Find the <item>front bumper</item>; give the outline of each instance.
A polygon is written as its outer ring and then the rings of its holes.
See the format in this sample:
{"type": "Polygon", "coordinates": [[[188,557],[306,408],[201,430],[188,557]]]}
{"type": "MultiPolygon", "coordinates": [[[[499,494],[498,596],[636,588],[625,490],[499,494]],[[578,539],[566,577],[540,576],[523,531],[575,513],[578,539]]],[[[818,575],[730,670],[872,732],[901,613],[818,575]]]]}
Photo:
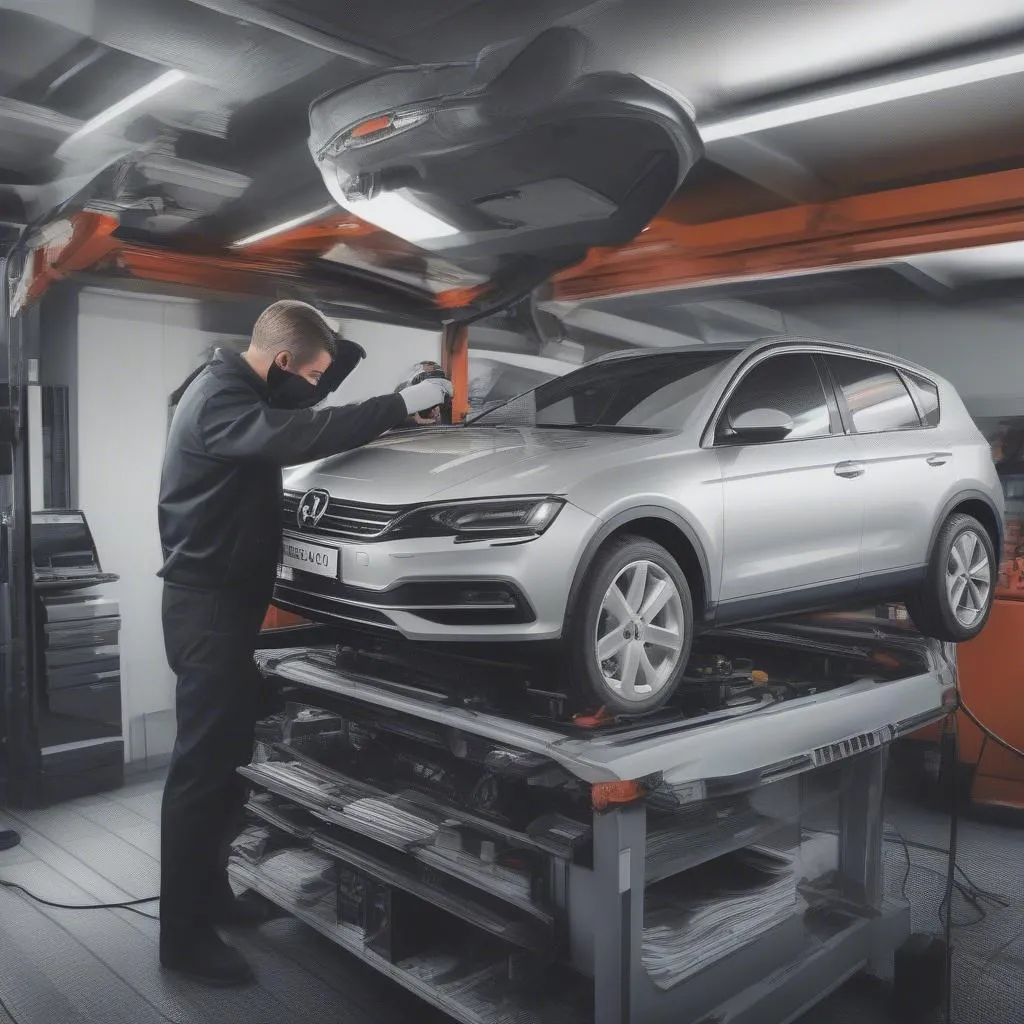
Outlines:
{"type": "Polygon", "coordinates": [[[274,604],[318,621],[365,625],[374,629],[395,630],[410,639],[435,641],[548,640],[561,637],[569,592],[582,551],[597,525],[595,518],[567,503],[545,534],[530,541],[486,541],[456,544],[453,538],[403,538],[370,542],[346,541],[312,531],[286,530],[284,537],[338,550],[339,580],[294,569],[279,568],[274,604]]]}

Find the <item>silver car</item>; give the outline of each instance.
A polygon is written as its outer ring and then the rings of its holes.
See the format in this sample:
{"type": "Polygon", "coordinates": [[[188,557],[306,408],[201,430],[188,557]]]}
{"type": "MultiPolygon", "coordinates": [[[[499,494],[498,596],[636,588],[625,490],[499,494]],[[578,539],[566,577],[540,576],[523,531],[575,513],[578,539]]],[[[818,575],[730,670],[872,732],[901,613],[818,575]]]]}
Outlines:
{"type": "Polygon", "coordinates": [[[458,427],[396,433],[356,451],[294,470],[285,478],[285,539],[275,603],[317,620],[359,624],[429,641],[561,641],[578,705],[623,713],[649,712],[668,700],[683,675],[695,629],[831,607],[903,599],[920,631],[946,641],[965,641],[980,632],[990,612],[1003,526],[1003,496],[988,446],[951,384],[920,367],[880,353],[801,339],[772,337],[743,348],[718,346],[619,354],[591,363],[458,427]]]}

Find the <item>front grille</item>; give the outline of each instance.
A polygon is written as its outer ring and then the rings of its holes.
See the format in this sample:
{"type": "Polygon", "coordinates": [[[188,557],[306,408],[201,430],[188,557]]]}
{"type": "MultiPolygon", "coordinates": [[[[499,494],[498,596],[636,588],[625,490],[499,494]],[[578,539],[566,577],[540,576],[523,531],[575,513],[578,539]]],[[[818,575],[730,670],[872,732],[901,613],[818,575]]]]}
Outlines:
{"type": "MultiPolygon", "coordinates": [[[[355,504],[331,498],[327,510],[314,529],[303,531],[358,540],[373,540],[383,535],[400,513],[401,508],[355,504]]],[[[282,505],[284,527],[294,530],[301,527],[298,521],[298,508],[304,492],[285,491],[282,505]]]]}

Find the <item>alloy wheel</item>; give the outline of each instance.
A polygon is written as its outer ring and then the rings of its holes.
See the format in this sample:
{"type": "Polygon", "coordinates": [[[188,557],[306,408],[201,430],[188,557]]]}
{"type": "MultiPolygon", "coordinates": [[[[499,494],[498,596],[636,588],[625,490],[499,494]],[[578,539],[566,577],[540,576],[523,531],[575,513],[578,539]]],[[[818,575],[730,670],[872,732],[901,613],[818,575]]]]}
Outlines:
{"type": "Polygon", "coordinates": [[[986,612],[992,585],[992,568],[984,543],[974,530],[966,530],[957,536],[950,549],[946,570],[946,591],[949,607],[959,624],[966,628],[972,627],[986,612]]]}
{"type": "Polygon", "coordinates": [[[677,586],[665,569],[650,560],[640,560],[623,567],[609,587],[600,606],[594,637],[596,660],[605,683],[610,690],[626,701],[646,701],[661,691],[672,678],[687,641],[682,600],[677,586]]]}

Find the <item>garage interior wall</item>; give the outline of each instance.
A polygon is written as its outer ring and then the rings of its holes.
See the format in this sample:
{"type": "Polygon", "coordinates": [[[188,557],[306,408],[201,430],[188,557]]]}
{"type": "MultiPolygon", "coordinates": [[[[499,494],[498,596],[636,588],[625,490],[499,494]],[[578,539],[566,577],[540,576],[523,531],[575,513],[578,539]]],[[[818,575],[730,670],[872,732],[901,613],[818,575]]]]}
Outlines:
{"type": "Polygon", "coordinates": [[[992,417],[1024,414],[1024,357],[1024,301],[997,299],[960,304],[931,300],[862,300],[853,303],[838,302],[800,307],[799,317],[816,325],[821,339],[850,343],[898,355],[921,364],[946,378],[955,386],[974,417],[992,417]]]}
{"type": "MultiPolygon", "coordinates": [[[[204,330],[211,318],[198,301],[87,289],[77,296],[77,334],[67,326],[52,334],[45,381],[71,384],[77,425],[72,432],[73,463],[77,468],[77,500],[89,519],[104,569],[121,575],[120,582],[109,589],[121,606],[122,697],[127,761],[140,769],[157,767],[167,760],[174,741],[173,677],[165,662],[160,615],[161,584],[156,574],[161,563],[156,514],[160,472],[168,423],[168,395],[219,345],[245,345],[248,335],[204,330]]],[[[373,324],[346,322],[345,331],[367,349],[367,360],[338,393],[337,402],[351,402],[392,390],[409,365],[420,359],[439,357],[438,334],[373,324]]],[[[54,322],[67,320],[67,306],[54,307],[54,322]]]]}
{"type": "Polygon", "coordinates": [[[80,293],[77,338],[77,431],[78,499],[90,522],[104,569],[119,574],[121,581],[106,590],[119,601],[122,618],[121,644],[122,700],[127,760],[152,768],[168,756],[174,742],[173,678],[165,661],[160,616],[161,584],[156,575],[161,563],[156,513],[160,471],[168,420],[168,396],[223,338],[199,329],[199,304],[191,300],[118,294],[88,290],[80,293]]]}
{"type": "MultiPolygon", "coordinates": [[[[648,309],[636,315],[639,322],[630,327],[630,343],[635,345],[646,330],[656,345],[742,343],[778,333],[857,345],[907,358],[947,378],[957,388],[972,415],[979,418],[1024,415],[1022,342],[1024,338],[1024,300],[1005,297],[958,299],[951,294],[947,297],[873,297],[866,295],[851,299],[794,300],[788,296],[772,309],[763,301],[746,308],[743,303],[700,301],[680,304],[679,296],[664,296],[650,295],[648,309]],[[647,310],[657,326],[644,322],[647,310]]],[[[630,317],[626,310],[610,318],[611,322],[630,317]]]]}
{"type": "Polygon", "coordinates": [[[345,320],[332,320],[332,326],[363,347],[367,355],[358,368],[328,401],[328,404],[345,404],[392,392],[407,375],[413,364],[424,359],[441,360],[441,333],[366,321],[345,320]]]}

